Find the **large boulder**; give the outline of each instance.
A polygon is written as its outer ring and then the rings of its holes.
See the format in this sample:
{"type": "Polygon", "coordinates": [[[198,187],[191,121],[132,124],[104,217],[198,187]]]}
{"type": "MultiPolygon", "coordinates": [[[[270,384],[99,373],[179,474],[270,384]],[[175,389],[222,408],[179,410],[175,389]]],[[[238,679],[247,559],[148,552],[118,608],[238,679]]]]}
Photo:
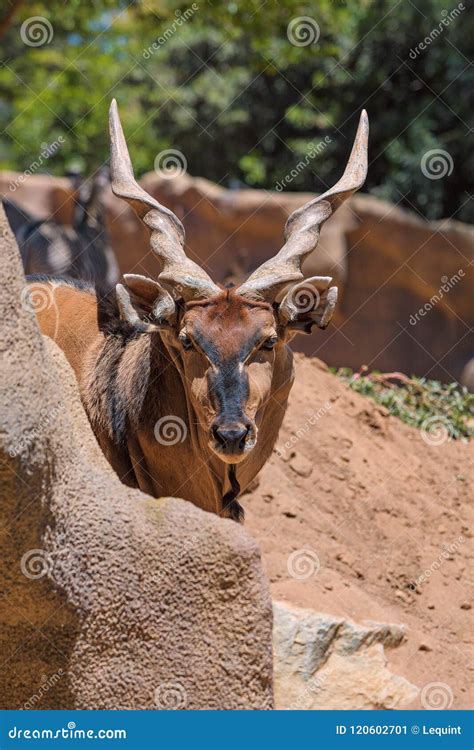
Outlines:
{"type": "Polygon", "coordinates": [[[0,612],[0,708],[150,709],[157,708],[226,709],[267,709],[272,707],[271,605],[257,545],[238,524],[201,511],[190,503],[174,498],[153,499],[122,485],[102,455],[82,409],[73,372],[54,343],[42,340],[31,308],[49,301],[28,298],[17,249],[0,207],[0,261],[3,279],[0,303],[2,366],[0,401],[2,424],[0,435],[0,587],[2,604],[0,612]]]}
{"type": "Polygon", "coordinates": [[[397,647],[405,639],[405,632],[400,626],[375,623],[360,625],[342,618],[297,608],[279,602],[274,604],[274,661],[275,701],[277,709],[313,709],[336,710],[385,709],[407,708],[416,698],[420,690],[402,677],[393,674],[387,667],[387,660],[384,649],[397,647]]]}

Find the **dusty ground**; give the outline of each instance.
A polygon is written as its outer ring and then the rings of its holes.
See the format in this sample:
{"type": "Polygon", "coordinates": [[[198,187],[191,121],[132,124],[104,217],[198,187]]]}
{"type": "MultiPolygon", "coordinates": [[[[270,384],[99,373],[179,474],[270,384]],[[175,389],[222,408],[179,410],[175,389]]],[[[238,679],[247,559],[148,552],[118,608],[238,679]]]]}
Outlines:
{"type": "Polygon", "coordinates": [[[473,635],[471,563],[473,550],[469,519],[474,475],[474,444],[448,440],[437,446],[426,443],[419,430],[407,426],[368,398],[351,391],[318,360],[298,356],[296,381],[284,425],[272,459],[260,475],[256,491],[243,497],[248,529],[260,540],[274,598],[362,621],[371,620],[406,624],[408,639],[399,649],[387,652],[390,667],[419,686],[435,682],[447,683],[454,696],[452,708],[466,708],[473,704],[470,689],[473,678],[470,650],[473,635]]]}

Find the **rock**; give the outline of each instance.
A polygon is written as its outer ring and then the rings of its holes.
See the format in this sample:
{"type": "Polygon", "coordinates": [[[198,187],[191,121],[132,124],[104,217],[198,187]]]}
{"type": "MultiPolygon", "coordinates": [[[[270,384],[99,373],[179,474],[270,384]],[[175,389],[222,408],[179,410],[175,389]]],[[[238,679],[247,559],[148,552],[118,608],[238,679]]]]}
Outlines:
{"type": "Polygon", "coordinates": [[[266,579],[262,571],[259,548],[242,527],[177,498],[151,498],[122,484],[101,453],[81,405],[75,378],[62,353],[51,340],[41,339],[33,313],[21,298],[25,285],[19,254],[0,207],[0,263],[3,281],[0,296],[1,339],[8,353],[2,368],[0,454],[2,468],[0,488],[0,528],[8,528],[0,549],[0,576],[2,596],[0,615],[0,709],[147,709],[178,708],[201,709],[272,709],[272,614],[266,579]]]}
{"type": "Polygon", "coordinates": [[[395,596],[402,601],[406,603],[410,603],[412,601],[411,600],[410,596],[400,589],[395,591],[395,596]]]}
{"type": "Polygon", "coordinates": [[[289,465],[294,472],[299,475],[306,478],[310,476],[312,472],[313,467],[310,461],[300,454],[297,454],[292,457],[289,465]]]}
{"type": "Polygon", "coordinates": [[[345,619],[298,608],[279,602],[273,602],[274,628],[273,632],[274,658],[275,708],[280,709],[311,709],[330,710],[387,709],[404,708],[414,701],[420,690],[402,677],[395,675],[388,670],[384,648],[394,648],[404,640],[405,632],[402,626],[376,623],[357,624],[345,619]]]}
{"type": "Polygon", "coordinates": [[[461,609],[464,610],[470,610],[471,608],[471,604],[468,602],[463,602],[460,606],[461,609]]]}

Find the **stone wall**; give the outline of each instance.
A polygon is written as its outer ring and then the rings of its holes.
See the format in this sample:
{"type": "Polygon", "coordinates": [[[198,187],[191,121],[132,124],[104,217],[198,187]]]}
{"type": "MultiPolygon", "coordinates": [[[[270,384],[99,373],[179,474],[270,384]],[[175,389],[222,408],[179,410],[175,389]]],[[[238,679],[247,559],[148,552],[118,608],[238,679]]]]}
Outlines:
{"type": "MultiPolygon", "coordinates": [[[[174,498],[153,499],[123,486],[108,465],[95,440],[81,405],[74,376],[62,353],[52,342],[41,339],[25,288],[18,251],[0,207],[0,259],[3,280],[0,301],[2,372],[0,395],[1,428],[0,435],[0,662],[0,708],[154,709],[167,708],[267,709],[273,707],[271,634],[272,616],[266,580],[262,571],[258,546],[239,524],[201,511],[190,503],[174,498]]],[[[34,299],[34,304],[48,304],[47,300],[34,299]]]]}

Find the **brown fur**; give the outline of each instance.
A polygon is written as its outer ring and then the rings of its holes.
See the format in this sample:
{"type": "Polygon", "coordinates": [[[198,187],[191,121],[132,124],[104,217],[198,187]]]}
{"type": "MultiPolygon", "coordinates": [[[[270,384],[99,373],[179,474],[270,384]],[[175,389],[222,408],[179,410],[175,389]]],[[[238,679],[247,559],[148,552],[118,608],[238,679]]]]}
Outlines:
{"type": "MultiPolygon", "coordinates": [[[[171,495],[182,497],[207,510],[227,515],[232,513],[222,507],[222,497],[230,490],[228,465],[215,454],[209,445],[207,411],[201,411],[201,397],[195,398],[196,385],[205,381],[206,368],[199,353],[182,353],[175,331],[138,334],[129,326],[119,322],[114,295],[99,300],[92,289],[82,289],[56,282],[35,282],[34,288],[50,296],[52,301],[48,308],[36,312],[42,332],[52,337],[65,353],[76,375],[83,404],[102,450],[123,482],[156,496],[171,495]],[[183,422],[187,438],[172,445],[158,442],[154,432],[157,421],[170,415],[183,422]]],[[[252,355],[250,366],[252,384],[247,405],[258,428],[258,443],[236,467],[237,482],[243,490],[255,476],[270,455],[284,414],[293,376],[292,357],[289,348],[282,344],[274,351],[252,355]]],[[[180,324],[198,332],[215,346],[215,355],[224,366],[243,347],[265,335],[274,325],[272,306],[266,303],[254,303],[239,297],[233,290],[226,290],[205,304],[190,302],[181,313],[180,324]]]]}

